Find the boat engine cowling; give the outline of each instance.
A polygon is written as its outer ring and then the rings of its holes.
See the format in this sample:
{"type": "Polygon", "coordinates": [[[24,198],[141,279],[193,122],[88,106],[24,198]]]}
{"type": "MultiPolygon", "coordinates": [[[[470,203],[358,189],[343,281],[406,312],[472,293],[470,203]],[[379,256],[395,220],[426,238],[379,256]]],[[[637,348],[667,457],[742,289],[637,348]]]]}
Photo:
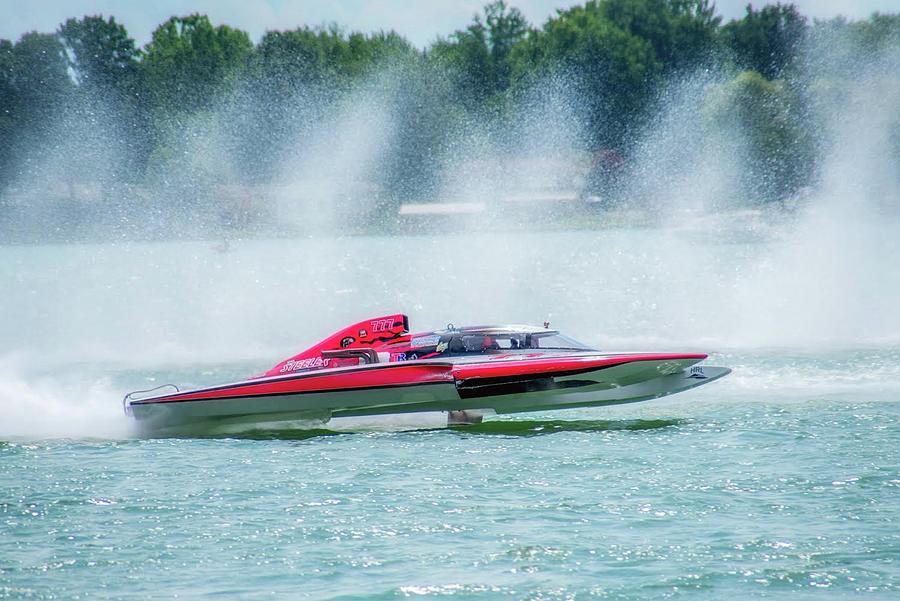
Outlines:
{"type": "Polygon", "coordinates": [[[409,337],[409,320],[405,314],[395,314],[386,316],[371,318],[349,326],[333,334],[312,347],[296,355],[282,361],[266,372],[254,377],[266,377],[284,375],[300,371],[359,364],[358,353],[347,353],[345,357],[332,351],[359,349],[375,349],[389,342],[399,342],[409,337]]]}

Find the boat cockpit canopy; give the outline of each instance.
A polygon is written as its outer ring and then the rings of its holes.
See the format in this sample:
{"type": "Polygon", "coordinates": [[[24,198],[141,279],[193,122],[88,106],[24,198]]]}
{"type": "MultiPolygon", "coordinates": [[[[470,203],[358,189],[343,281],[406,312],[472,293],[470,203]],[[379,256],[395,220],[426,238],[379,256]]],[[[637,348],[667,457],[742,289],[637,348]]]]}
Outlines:
{"type": "Polygon", "coordinates": [[[539,349],[546,350],[592,350],[588,346],[561,334],[555,330],[522,326],[489,326],[491,327],[454,328],[413,336],[409,343],[409,350],[420,358],[424,356],[452,356],[539,349]]]}

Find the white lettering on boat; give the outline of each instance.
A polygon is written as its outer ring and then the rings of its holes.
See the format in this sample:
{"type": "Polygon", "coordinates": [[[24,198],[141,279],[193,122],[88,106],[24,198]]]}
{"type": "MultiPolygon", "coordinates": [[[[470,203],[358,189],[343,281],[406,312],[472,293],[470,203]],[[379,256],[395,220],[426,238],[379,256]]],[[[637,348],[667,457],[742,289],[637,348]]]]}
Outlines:
{"type": "Polygon", "coordinates": [[[414,348],[422,347],[435,346],[440,342],[440,337],[436,335],[428,335],[430,336],[425,336],[413,338],[411,342],[411,347],[414,348]]]}
{"type": "Polygon", "coordinates": [[[324,368],[329,366],[330,359],[324,359],[321,357],[316,357],[298,360],[288,360],[281,368],[280,373],[284,373],[294,371],[317,368],[324,368]]]}

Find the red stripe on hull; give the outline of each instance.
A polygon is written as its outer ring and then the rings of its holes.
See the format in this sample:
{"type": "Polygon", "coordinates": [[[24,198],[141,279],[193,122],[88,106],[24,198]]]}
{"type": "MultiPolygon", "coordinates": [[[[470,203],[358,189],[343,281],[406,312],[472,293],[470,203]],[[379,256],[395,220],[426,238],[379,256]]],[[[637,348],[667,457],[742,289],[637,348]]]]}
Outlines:
{"type": "Polygon", "coordinates": [[[416,364],[392,364],[374,368],[335,372],[306,374],[302,377],[241,383],[235,385],[171,395],[155,399],[147,399],[151,402],[163,402],[214,399],[224,397],[249,397],[362,388],[384,387],[449,382],[454,380],[449,363],[428,365],[416,364]]]}
{"type": "Polygon", "coordinates": [[[698,362],[706,358],[707,354],[640,354],[535,358],[521,359],[499,359],[469,363],[401,363],[379,364],[358,368],[349,368],[311,372],[289,376],[250,381],[180,393],[149,399],[133,401],[135,405],[222,398],[251,397],[385,387],[451,382],[485,378],[527,376],[596,369],[635,362],[689,360],[698,362]]]}

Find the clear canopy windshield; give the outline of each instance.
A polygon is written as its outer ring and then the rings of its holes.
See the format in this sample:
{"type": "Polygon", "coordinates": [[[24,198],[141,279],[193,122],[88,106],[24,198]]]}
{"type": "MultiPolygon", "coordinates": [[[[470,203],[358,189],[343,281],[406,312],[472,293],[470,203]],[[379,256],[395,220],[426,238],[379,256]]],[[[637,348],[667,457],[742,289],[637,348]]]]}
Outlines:
{"type": "Polygon", "coordinates": [[[532,334],[532,348],[566,349],[581,350],[592,350],[588,346],[564,335],[552,331],[545,334],[532,334]]]}
{"type": "Polygon", "coordinates": [[[509,332],[461,333],[452,335],[447,342],[447,350],[451,353],[476,353],[494,351],[529,349],[586,350],[591,350],[588,346],[551,330],[544,332],[509,332]]]}

